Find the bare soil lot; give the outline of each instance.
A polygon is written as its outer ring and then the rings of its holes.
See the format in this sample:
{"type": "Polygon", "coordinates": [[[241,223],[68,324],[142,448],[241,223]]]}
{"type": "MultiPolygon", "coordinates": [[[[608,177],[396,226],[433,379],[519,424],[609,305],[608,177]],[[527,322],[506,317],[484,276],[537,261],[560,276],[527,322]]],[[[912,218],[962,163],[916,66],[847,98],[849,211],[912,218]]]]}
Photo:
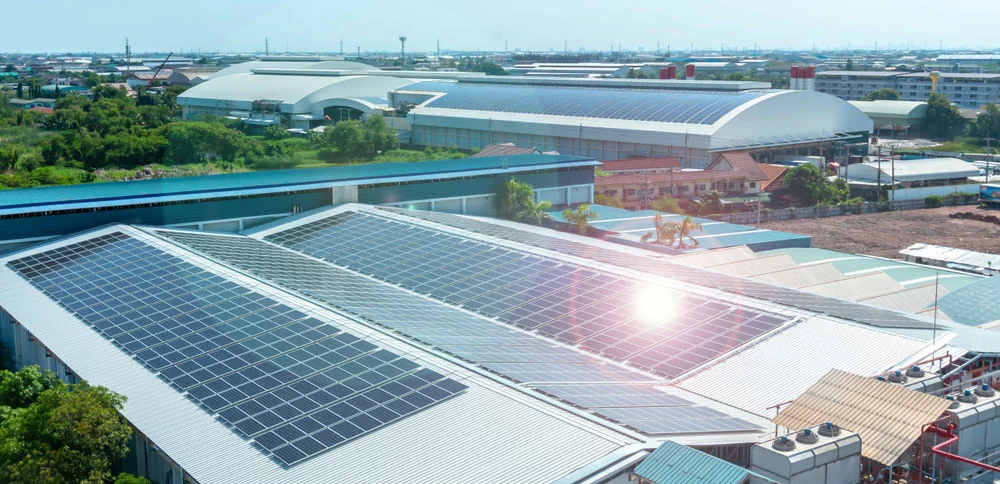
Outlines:
{"type": "Polygon", "coordinates": [[[974,206],[960,206],[924,209],[810,219],[804,219],[764,223],[762,228],[812,236],[812,246],[844,252],[895,258],[901,258],[898,251],[914,243],[920,242],[995,254],[1000,253],[1000,226],[982,221],[950,219],[948,214],[958,212],[976,212],[1000,215],[1000,210],[985,211],[974,206]]]}

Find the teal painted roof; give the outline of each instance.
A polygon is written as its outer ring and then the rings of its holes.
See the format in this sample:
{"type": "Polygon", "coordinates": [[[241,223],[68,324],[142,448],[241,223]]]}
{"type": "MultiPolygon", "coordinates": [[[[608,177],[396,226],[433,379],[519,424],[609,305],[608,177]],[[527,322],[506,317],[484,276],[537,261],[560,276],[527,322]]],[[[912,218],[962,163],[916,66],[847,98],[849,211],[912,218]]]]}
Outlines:
{"type": "Polygon", "coordinates": [[[634,473],[657,484],[739,484],[753,474],[746,469],[688,447],[669,441],[664,441],[655,451],[636,467],[634,473]]]}
{"type": "Polygon", "coordinates": [[[984,278],[943,296],[939,301],[940,310],[954,321],[963,324],[976,326],[994,321],[1000,320],[1000,275],[984,278]]]}
{"type": "Polygon", "coordinates": [[[257,190],[279,191],[300,186],[354,182],[361,184],[373,184],[401,177],[414,177],[424,179],[449,178],[472,171],[534,169],[558,169],[561,165],[586,163],[599,164],[591,159],[572,156],[539,154],[499,157],[489,157],[417,162],[377,163],[301,169],[281,170],[119,182],[110,182],[7,190],[0,191],[0,215],[29,212],[49,206],[93,203],[120,200],[124,203],[142,202],[142,199],[203,194],[207,196],[227,196],[226,192],[257,190]]]}

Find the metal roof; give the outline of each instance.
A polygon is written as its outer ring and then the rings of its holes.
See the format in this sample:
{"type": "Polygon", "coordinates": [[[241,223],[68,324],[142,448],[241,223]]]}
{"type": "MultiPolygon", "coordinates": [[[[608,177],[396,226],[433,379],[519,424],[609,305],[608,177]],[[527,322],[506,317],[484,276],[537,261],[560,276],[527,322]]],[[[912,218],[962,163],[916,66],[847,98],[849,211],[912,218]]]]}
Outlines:
{"type": "Polygon", "coordinates": [[[863,456],[885,465],[892,465],[920,436],[923,425],[935,421],[948,407],[950,402],[942,398],[908,389],[900,385],[833,369],[777,415],[772,421],[776,424],[796,431],[828,422],[832,422],[861,436],[863,456]]]}
{"type": "Polygon", "coordinates": [[[863,302],[881,307],[889,308],[912,313],[918,313],[926,309],[933,307],[935,302],[935,297],[942,297],[948,293],[947,289],[941,285],[932,283],[912,287],[896,292],[860,300],[863,302]]]}
{"type": "Polygon", "coordinates": [[[752,473],[746,469],[694,449],[669,441],[664,441],[659,447],[636,467],[634,473],[646,480],[658,484],[739,484],[745,481],[752,473]]]}
{"type": "MultiPolygon", "coordinates": [[[[970,325],[981,325],[1000,320],[1000,277],[994,276],[977,281],[955,290],[939,299],[939,309],[951,319],[959,323],[970,325]]],[[[1000,329],[994,326],[993,331],[1000,329]]]]}
{"type": "Polygon", "coordinates": [[[539,154],[468,159],[440,160],[411,163],[376,163],[300,169],[265,171],[202,176],[85,184],[6,190],[0,191],[0,216],[13,214],[101,206],[125,205],[166,201],[199,199],[317,189],[343,185],[371,184],[455,178],[502,173],[552,169],[576,166],[599,166],[598,162],[583,157],[539,154]]]}
{"type": "Polygon", "coordinates": [[[849,169],[850,180],[857,180],[869,181],[873,182],[878,180],[878,171],[882,170],[881,183],[889,185],[893,177],[897,183],[904,182],[975,177],[979,175],[979,169],[970,163],[956,158],[925,158],[927,159],[904,160],[873,162],[868,162],[851,165],[849,169]]]}
{"type": "Polygon", "coordinates": [[[427,81],[406,86],[403,90],[412,91],[441,92],[445,94],[426,103],[426,107],[435,108],[516,113],[656,122],[711,125],[732,111],[765,95],[780,92],[772,90],[730,92],[715,92],[633,89],[590,88],[554,86],[523,86],[492,84],[476,84],[427,81]]]}
{"type": "Polygon", "coordinates": [[[797,288],[831,282],[843,279],[845,276],[830,263],[819,264],[806,266],[798,266],[794,268],[774,271],[754,276],[754,278],[758,280],[782,285],[797,288]]]}

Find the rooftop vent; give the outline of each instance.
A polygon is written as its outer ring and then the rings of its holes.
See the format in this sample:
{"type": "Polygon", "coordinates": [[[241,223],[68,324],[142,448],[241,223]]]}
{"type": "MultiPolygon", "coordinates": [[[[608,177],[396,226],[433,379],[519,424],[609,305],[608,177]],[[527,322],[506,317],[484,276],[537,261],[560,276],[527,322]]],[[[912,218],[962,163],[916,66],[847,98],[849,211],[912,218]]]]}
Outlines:
{"type": "Polygon", "coordinates": [[[976,396],[983,397],[993,397],[996,392],[987,384],[982,384],[980,388],[977,388],[974,392],[976,396]]]}
{"type": "Polygon", "coordinates": [[[956,409],[961,406],[960,402],[956,401],[953,396],[948,396],[945,398],[951,402],[949,406],[949,409],[956,409]]]}
{"type": "Polygon", "coordinates": [[[912,378],[921,378],[925,376],[925,372],[918,366],[915,365],[906,371],[906,376],[912,378]]]}
{"type": "Polygon", "coordinates": [[[889,382],[901,384],[907,382],[908,380],[907,376],[897,369],[896,371],[889,375],[888,380],[889,382]]]}
{"type": "Polygon", "coordinates": [[[839,426],[835,425],[831,422],[827,422],[818,428],[818,433],[825,437],[834,437],[839,436],[841,431],[839,426]]]}
{"type": "Polygon", "coordinates": [[[787,438],[787,436],[783,436],[776,440],[772,444],[772,448],[780,452],[787,452],[791,451],[795,449],[795,442],[787,438]]]}
{"type": "Polygon", "coordinates": [[[978,401],[978,397],[970,390],[965,390],[962,395],[957,396],[957,400],[963,403],[967,403],[972,404],[976,403],[978,401]]]}
{"type": "Polygon", "coordinates": [[[805,444],[814,444],[818,442],[819,438],[812,430],[807,428],[803,430],[797,434],[795,440],[800,443],[805,444]]]}

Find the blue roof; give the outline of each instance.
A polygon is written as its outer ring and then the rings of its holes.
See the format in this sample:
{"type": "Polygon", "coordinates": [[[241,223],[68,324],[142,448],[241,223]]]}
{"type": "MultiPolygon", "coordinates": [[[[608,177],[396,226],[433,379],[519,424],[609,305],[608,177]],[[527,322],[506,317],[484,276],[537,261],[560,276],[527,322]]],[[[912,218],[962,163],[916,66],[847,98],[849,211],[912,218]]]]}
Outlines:
{"type": "Polygon", "coordinates": [[[776,90],[759,90],[730,92],[576,87],[525,85],[470,84],[453,82],[427,81],[407,86],[403,90],[442,92],[447,94],[428,103],[426,107],[546,115],[710,125],[740,106],[776,90]]]}
{"type": "Polygon", "coordinates": [[[655,451],[636,467],[634,473],[642,478],[657,484],[739,484],[752,475],[748,470],[694,449],[669,441],[664,441],[655,451]]]}
{"type": "Polygon", "coordinates": [[[266,171],[120,182],[112,182],[4,190],[0,190],[0,215],[23,208],[118,200],[130,200],[170,196],[205,194],[224,197],[226,192],[271,189],[275,191],[300,186],[357,181],[364,184],[380,183],[380,180],[404,177],[449,178],[457,173],[588,162],[598,165],[592,159],[573,156],[536,154],[498,157],[488,157],[416,162],[378,163],[299,169],[266,171]]]}
{"type": "Polygon", "coordinates": [[[1000,276],[992,276],[966,285],[941,297],[939,301],[939,309],[954,321],[963,324],[976,326],[1000,319],[1000,276]]]}

